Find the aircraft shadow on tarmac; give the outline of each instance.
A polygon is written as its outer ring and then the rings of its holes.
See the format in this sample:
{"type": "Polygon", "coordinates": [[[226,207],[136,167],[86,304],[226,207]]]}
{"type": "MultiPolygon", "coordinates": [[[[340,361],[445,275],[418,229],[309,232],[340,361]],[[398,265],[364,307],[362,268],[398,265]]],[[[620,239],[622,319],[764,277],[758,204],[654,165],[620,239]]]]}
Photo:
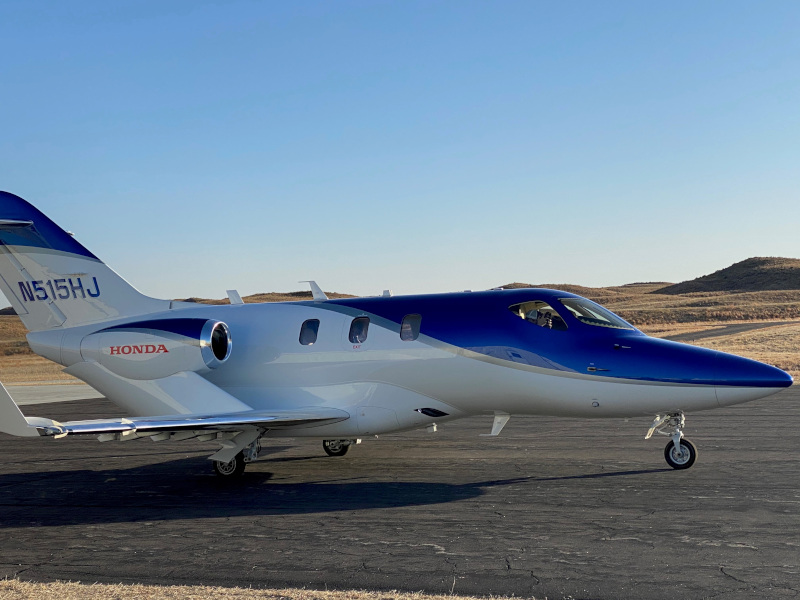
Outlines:
{"type": "Polygon", "coordinates": [[[212,474],[194,476],[188,475],[198,463],[197,457],[125,469],[87,470],[70,470],[0,475],[0,528],[19,527],[79,525],[107,523],[288,514],[304,514],[371,509],[381,509],[449,503],[482,496],[489,487],[527,485],[558,480],[635,476],[672,470],[660,469],[598,473],[560,477],[526,477],[462,483],[399,481],[338,480],[292,483],[271,482],[272,472],[249,471],[236,482],[222,481],[212,474]]]}

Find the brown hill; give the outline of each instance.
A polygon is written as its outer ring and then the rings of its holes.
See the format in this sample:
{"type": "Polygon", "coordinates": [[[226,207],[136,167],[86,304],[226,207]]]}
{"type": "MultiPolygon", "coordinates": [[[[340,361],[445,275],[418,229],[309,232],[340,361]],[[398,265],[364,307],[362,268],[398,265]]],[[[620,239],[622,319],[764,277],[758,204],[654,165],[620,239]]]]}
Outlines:
{"type": "Polygon", "coordinates": [[[754,257],[740,262],[708,275],[655,290],[650,293],[675,295],[702,292],[754,292],[776,290],[800,290],[800,259],[773,257],[754,257]]]}

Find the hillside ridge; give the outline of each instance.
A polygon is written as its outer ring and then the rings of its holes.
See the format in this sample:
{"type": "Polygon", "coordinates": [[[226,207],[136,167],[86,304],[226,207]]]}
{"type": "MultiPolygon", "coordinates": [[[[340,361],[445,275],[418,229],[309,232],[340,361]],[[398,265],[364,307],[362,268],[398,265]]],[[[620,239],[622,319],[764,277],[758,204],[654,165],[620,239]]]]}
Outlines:
{"type": "Polygon", "coordinates": [[[675,295],[702,292],[749,292],[783,290],[800,290],[800,259],[777,257],[754,257],[735,263],[730,266],[695,279],[657,289],[649,293],[675,295]]]}

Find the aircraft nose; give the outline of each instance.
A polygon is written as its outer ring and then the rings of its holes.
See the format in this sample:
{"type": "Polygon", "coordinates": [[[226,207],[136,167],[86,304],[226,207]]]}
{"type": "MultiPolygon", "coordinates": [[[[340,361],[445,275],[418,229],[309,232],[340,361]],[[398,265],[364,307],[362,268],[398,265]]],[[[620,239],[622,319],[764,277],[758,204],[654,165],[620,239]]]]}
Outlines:
{"type": "Polygon", "coordinates": [[[793,379],[791,375],[776,367],[753,360],[719,352],[716,361],[716,390],[719,403],[724,406],[765,397],[792,385],[793,379]]]}

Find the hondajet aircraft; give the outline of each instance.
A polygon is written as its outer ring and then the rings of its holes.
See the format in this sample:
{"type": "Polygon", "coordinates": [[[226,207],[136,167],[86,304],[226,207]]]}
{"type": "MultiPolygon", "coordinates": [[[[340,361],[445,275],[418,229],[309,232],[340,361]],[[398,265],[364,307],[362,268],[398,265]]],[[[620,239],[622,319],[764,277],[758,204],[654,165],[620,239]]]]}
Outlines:
{"type": "Polygon", "coordinates": [[[243,304],[235,291],[228,294],[232,304],[215,306],[150,298],[140,293],[40,211],[14,194],[0,192],[0,287],[29,331],[27,339],[34,352],[64,366],[66,372],[88,383],[129,414],[126,418],[62,422],[23,415],[4,387],[0,388],[0,431],[17,436],[97,435],[100,441],[147,439],[158,441],[195,439],[218,442],[221,448],[210,457],[219,476],[234,477],[259,456],[261,438],[302,437],[321,439],[328,455],[341,456],[362,437],[419,428],[435,429],[437,424],[472,415],[494,416],[490,435],[498,435],[512,414],[570,417],[609,418],[656,415],[647,437],[655,431],[669,436],[664,458],[675,469],[689,468],[698,456],[694,445],[683,437],[684,413],[727,406],[768,396],[792,384],[792,378],[780,369],[745,358],[649,337],[600,305],[576,295],[552,289],[521,289],[427,295],[329,299],[312,281],[313,301],[243,304]]]}

